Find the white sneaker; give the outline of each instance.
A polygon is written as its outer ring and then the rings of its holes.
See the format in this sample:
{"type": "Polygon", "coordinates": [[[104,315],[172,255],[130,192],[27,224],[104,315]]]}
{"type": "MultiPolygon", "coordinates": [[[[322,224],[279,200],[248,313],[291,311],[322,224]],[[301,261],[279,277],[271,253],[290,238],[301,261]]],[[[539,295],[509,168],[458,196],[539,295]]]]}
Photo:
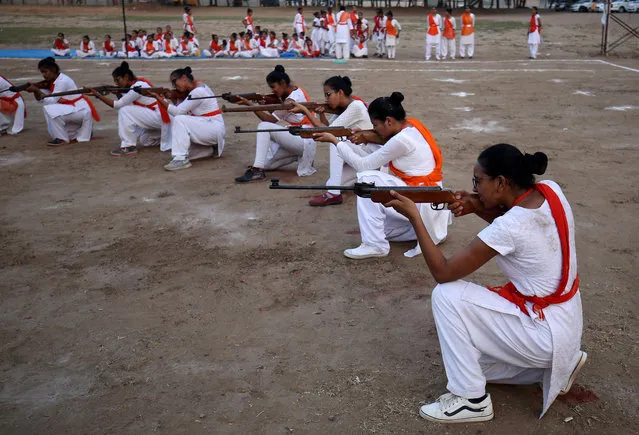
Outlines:
{"type": "Polygon", "coordinates": [[[164,169],[168,171],[173,171],[190,168],[192,165],[188,159],[182,160],[173,159],[171,162],[164,166],[164,169]]]}
{"type": "Polygon", "coordinates": [[[386,250],[368,245],[362,243],[359,247],[345,250],[344,253],[345,256],[352,259],[363,259],[377,257],[384,257],[388,255],[389,249],[386,250]]]}
{"type": "Polygon", "coordinates": [[[443,423],[461,423],[480,422],[492,420],[494,415],[491,399],[489,393],[479,404],[472,403],[467,399],[455,395],[451,393],[446,393],[438,398],[437,402],[422,406],[419,412],[421,417],[431,421],[443,423]]]}
{"type": "Polygon", "coordinates": [[[585,363],[587,358],[587,353],[583,351],[580,351],[580,357],[570,376],[566,385],[560,392],[559,395],[563,395],[567,394],[570,390],[574,381],[576,378],[578,373],[585,363]]]}

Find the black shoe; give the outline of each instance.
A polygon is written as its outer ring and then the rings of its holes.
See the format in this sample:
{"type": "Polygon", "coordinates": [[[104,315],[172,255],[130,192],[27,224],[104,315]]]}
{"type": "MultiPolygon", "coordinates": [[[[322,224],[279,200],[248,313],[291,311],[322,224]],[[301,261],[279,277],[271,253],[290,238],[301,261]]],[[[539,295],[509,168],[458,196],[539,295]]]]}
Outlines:
{"type": "Polygon", "coordinates": [[[261,181],[266,179],[266,176],[264,170],[259,168],[249,167],[245,173],[240,177],[235,178],[235,182],[242,183],[250,182],[255,181],[261,181]]]}
{"type": "Polygon", "coordinates": [[[51,140],[47,143],[48,146],[53,147],[61,146],[66,144],[66,142],[60,139],[56,138],[51,140]]]}

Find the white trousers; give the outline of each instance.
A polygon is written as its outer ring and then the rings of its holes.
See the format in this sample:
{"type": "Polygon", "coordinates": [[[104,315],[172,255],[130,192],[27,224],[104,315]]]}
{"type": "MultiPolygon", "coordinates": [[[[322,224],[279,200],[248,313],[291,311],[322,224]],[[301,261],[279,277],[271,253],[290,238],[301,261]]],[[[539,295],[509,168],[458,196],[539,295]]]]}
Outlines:
{"type": "Polygon", "coordinates": [[[386,46],[387,50],[387,58],[390,59],[395,59],[396,53],[396,45],[388,45],[390,46],[386,46]]]}
{"type": "Polygon", "coordinates": [[[121,141],[121,148],[136,146],[139,140],[140,146],[157,146],[168,142],[168,126],[163,123],[160,114],[158,110],[152,110],[144,107],[132,105],[128,105],[118,109],[118,131],[121,141]]]}
{"type": "MultiPolygon", "coordinates": [[[[138,52],[136,51],[132,52],[128,52],[128,58],[136,58],[140,57],[138,52]]],[[[127,58],[127,53],[125,52],[120,51],[117,55],[120,58],[127,58]]]]}
{"type": "Polygon", "coordinates": [[[530,55],[534,60],[537,56],[537,55],[539,44],[535,43],[530,43],[532,44],[529,44],[530,55]]]}
{"type": "Polygon", "coordinates": [[[18,134],[23,130],[24,126],[24,119],[26,114],[24,100],[20,97],[15,100],[18,106],[15,113],[11,114],[7,114],[0,112],[0,131],[4,130],[8,130],[7,133],[10,134],[18,134]]]}
{"type": "Polygon", "coordinates": [[[335,45],[335,57],[338,59],[343,59],[347,60],[350,58],[350,54],[349,43],[347,42],[336,42],[335,45]]]}
{"type": "Polygon", "coordinates": [[[96,56],[96,51],[94,50],[90,50],[87,52],[86,53],[80,50],[76,50],[76,56],[80,58],[91,57],[96,56]]]}
{"type": "MultiPolygon", "coordinates": [[[[407,218],[393,209],[385,207],[380,203],[376,203],[368,198],[357,197],[357,204],[358,220],[363,243],[386,251],[390,249],[389,241],[403,241],[416,240],[416,235],[412,225],[407,218]]],[[[436,244],[445,238],[447,234],[448,218],[448,212],[432,210],[429,204],[417,204],[430,236],[436,244]]],[[[364,171],[357,174],[357,182],[373,182],[377,186],[407,186],[402,180],[393,175],[378,171],[364,171]]]]}
{"type": "Polygon", "coordinates": [[[169,53],[162,51],[161,52],[157,52],[158,56],[158,58],[172,58],[177,56],[177,53],[175,52],[169,53]]]}
{"type": "Polygon", "coordinates": [[[443,60],[446,56],[450,54],[450,58],[453,59],[455,58],[456,50],[456,42],[454,38],[450,39],[442,38],[440,48],[440,53],[443,60]]]}
{"type": "Polygon", "coordinates": [[[386,53],[386,49],[384,37],[382,36],[377,35],[376,38],[376,54],[380,55],[384,55],[386,53]]]}
{"type": "MultiPolygon", "coordinates": [[[[271,170],[290,164],[299,160],[303,153],[305,144],[308,140],[291,134],[285,131],[280,132],[262,132],[256,133],[256,152],[253,167],[271,170]]],[[[272,129],[285,128],[278,124],[267,122],[259,122],[257,129],[272,129]]]]}
{"type": "Polygon", "coordinates": [[[461,36],[460,40],[459,53],[460,57],[464,58],[467,54],[471,59],[474,54],[474,34],[470,34],[472,35],[461,36]]]}
{"type": "MultiPolygon", "coordinates": [[[[345,163],[343,159],[338,154],[336,145],[330,143],[329,154],[329,178],[326,183],[327,185],[338,186],[340,185],[347,186],[353,185],[356,180],[358,175],[353,167],[345,163]]],[[[382,146],[378,144],[357,145],[353,144],[350,146],[352,150],[362,157],[372,153],[382,146]]],[[[337,195],[342,192],[338,190],[329,190],[328,192],[332,194],[337,195]]]]}
{"type": "Polygon", "coordinates": [[[160,52],[157,52],[157,51],[151,54],[145,53],[147,52],[142,51],[140,54],[141,58],[152,59],[161,57],[160,54],[160,52]]]}
{"type": "Polygon", "coordinates": [[[484,395],[486,382],[514,384],[531,384],[543,381],[545,370],[550,368],[552,363],[553,347],[551,332],[547,321],[536,321],[525,315],[513,304],[490,290],[469,282],[459,280],[453,282],[437,285],[432,294],[432,309],[440,343],[442,356],[448,380],[447,388],[453,394],[467,398],[477,398],[484,395]]]}
{"type": "Polygon", "coordinates": [[[114,51],[110,52],[106,52],[102,50],[101,49],[98,53],[99,56],[102,57],[116,57],[118,53],[114,51]]]}
{"type": "Polygon", "coordinates": [[[188,158],[190,149],[192,143],[202,146],[210,146],[223,144],[225,133],[225,125],[221,116],[204,117],[200,116],[179,115],[172,118],[170,127],[171,141],[171,150],[173,158],[177,160],[184,160],[188,158]]]}
{"type": "Polygon", "coordinates": [[[52,53],[56,56],[69,56],[71,52],[71,50],[69,49],[64,49],[60,50],[58,49],[51,49],[52,53]]]}
{"type": "Polygon", "coordinates": [[[430,60],[431,56],[432,49],[435,48],[435,54],[436,60],[440,60],[441,50],[441,38],[427,38],[426,41],[426,49],[425,54],[426,60],[430,60]]]}
{"type": "Polygon", "coordinates": [[[87,142],[91,139],[93,118],[89,109],[83,107],[71,113],[54,117],[50,116],[46,109],[44,113],[47,124],[48,131],[52,139],[60,139],[68,143],[75,139],[79,142],[87,142]]]}

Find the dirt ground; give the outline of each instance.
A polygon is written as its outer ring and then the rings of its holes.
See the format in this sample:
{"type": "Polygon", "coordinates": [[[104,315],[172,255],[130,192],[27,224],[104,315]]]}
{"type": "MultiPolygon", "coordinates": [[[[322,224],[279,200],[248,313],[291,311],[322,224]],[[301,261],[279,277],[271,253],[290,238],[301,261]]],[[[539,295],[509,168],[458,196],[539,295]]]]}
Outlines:
{"type": "MultiPolygon", "coordinates": [[[[28,126],[18,137],[0,137],[0,432],[4,434],[49,433],[217,433],[590,433],[637,434],[638,400],[637,235],[639,229],[636,160],[639,149],[639,61],[631,51],[626,59],[596,59],[598,36],[585,32],[599,15],[545,13],[548,44],[541,46],[542,60],[526,61],[525,27],[480,35],[474,61],[422,63],[422,32],[410,32],[396,62],[368,59],[337,66],[330,61],[281,60],[294,80],[319,101],[322,81],[334,73],[351,76],[356,94],[368,100],[398,89],[406,95],[406,109],[430,128],[443,150],[445,183],[450,188],[469,189],[473,161],[486,145],[509,141],[527,151],[545,151],[551,158],[546,178],[559,181],[572,205],[575,217],[585,323],[582,347],[590,356],[571,394],[556,402],[542,421],[540,388],[489,385],[497,415],[490,423],[450,427],[429,423],[418,417],[418,406],[445,392],[446,381],[429,300],[435,283],[421,258],[408,259],[402,255],[413,243],[393,244],[390,257],[357,262],[344,258],[342,251],[360,244],[354,197],[348,194],[343,205],[319,209],[307,206],[307,193],[268,190],[266,182],[239,186],[232,182],[254,159],[254,137],[231,134],[233,126],[255,127],[254,115],[226,114],[228,142],[223,157],[196,161],[191,169],[170,174],[161,168],[170,158],[156,149],[143,149],[136,157],[115,159],[107,153],[118,145],[116,112],[98,104],[102,119],[91,142],[50,149],[41,108],[27,95],[28,126]],[[565,34],[572,34],[571,44],[561,43],[565,34]]],[[[266,90],[264,78],[277,61],[189,61],[197,78],[206,81],[216,92],[266,90]]],[[[107,84],[118,61],[61,60],[62,69],[80,85],[107,84]]],[[[455,219],[442,250],[449,256],[467,243],[484,225],[476,217],[455,219]]],[[[166,85],[170,71],[186,63],[175,61],[131,61],[134,71],[158,85],[166,85]]],[[[315,175],[301,180],[288,170],[271,173],[287,183],[322,184],[328,176],[328,150],[319,146],[315,175]]],[[[17,83],[37,79],[36,60],[1,60],[1,73],[17,83]]],[[[493,261],[468,279],[488,286],[505,282],[493,261]]],[[[527,12],[486,16],[486,22],[527,21],[527,12]]],[[[257,11],[278,20],[288,11],[269,9],[257,11]]],[[[0,8],[23,20],[22,9],[0,8]]],[[[175,9],[165,9],[150,13],[166,15],[175,9]]],[[[70,29],[77,18],[64,18],[70,29]]],[[[73,8],[89,15],[93,9],[73,8]]]]}

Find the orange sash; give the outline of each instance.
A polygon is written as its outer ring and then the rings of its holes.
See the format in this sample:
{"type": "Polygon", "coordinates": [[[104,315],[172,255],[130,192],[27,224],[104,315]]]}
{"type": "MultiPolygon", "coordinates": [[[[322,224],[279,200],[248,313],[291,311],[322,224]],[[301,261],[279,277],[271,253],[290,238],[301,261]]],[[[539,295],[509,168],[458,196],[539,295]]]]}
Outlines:
{"type": "Polygon", "coordinates": [[[462,13],[462,28],[461,32],[462,36],[470,35],[470,34],[474,33],[473,20],[471,15],[469,14],[464,13],[463,15],[462,13]]]}
{"type": "Polygon", "coordinates": [[[350,15],[345,12],[343,12],[340,16],[338,20],[338,25],[347,25],[350,17],[348,16],[350,15]]]}
{"type": "Polygon", "coordinates": [[[114,51],[114,50],[113,46],[112,46],[110,41],[104,41],[103,45],[104,49],[105,52],[110,53],[114,51]]]}
{"type": "Polygon", "coordinates": [[[247,16],[246,19],[247,24],[246,27],[251,27],[252,30],[253,28],[253,20],[252,16],[247,16]]]}
{"type": "Polygon", "coordinates": [[[531,16],[530,25],[530,33],[532,33],[538,30],[537,22],[536,18],[536,14],[534,14],[531,16]]]}
{"type": "MultiPolygon", "coordinates": [[[[158,102],[156,101],[148,105],[143,104],[137,101],[134,101],[134,105],[145,107],[149,109],[153,110],[157,107],[160,113],[163,123],[168,124],[170,123],[170,117],[168,112],[166,108],[158,102]]],[[[151,87],[153,87],[152,83],[146,79],[138,77],[137,80],[143,82],[147,84],[151,87]]]]}
{"type": "Polygon", "coordinates": [[[88,52],[89,50],[89,43],[82,42],[84,43],[82,43],[83,47],[83,52],[88,52]]]}
{"type": "Polygon", "coordinates": [[[191,27],[192,29],[193,25],[193,21],[191,16],[190,15],[186,15],[186,20],[187,26],[191,27]]]}
{"type": "Polygon", "coordinates": [[[200,115],[197,115],[191,114],[191,116],[195,116],[208,117],[216,116],[222,114],[222,111],[223,110],[219,109],[217,110],[200,115]]]}
{"type": "Polygon", "coordinates": [[[222,49],[219,45],[219,44],[212,40],[209,47],[211,51],[216,52],[218,52],[222,50],[222,49]]]}
{"type": "Polygon", "coordinates": [[[333,26],[335,25],[335,21],[332,14],[327,14],[327,18],[326,18],[328,26],[333,26]]]}
{"type": "Polygon", "coordinates": [[[96,122],[100,122],[100,118],[98,113],[93,103],[85,96],[83,95],[74,99],[70,99],[60,98],[58,101],[59,104],[65,104],[75,106],[77,102],[81,100],[85,100],[89,106],[93,118],[96,122]]]}
{"type": "MultiPolygon", "coordinates": [[[[525,315],[531,316],[525,304],[527,301],[533,303],[533,310],[542,321],[545,318],[543,309],[550,305],[563,303],[569,300],[575,295],[579,288],[580,277],[577,275],[569,291],[564,293],[567,286],[569,276],[570,256],[569,233],[567,218],[563,205],[556,192],[550,187],[544,184],[537,184],[533,187],[541,193],[548,202],[553,218],[557,227],[561,247],[562,257],[561,278],[557,290],[551,295],[545,297],[529,296],[525,296],[518,291],[511,281],[502,287],[489,287],[490,290],[495,292],[516,305],[525,315]]],[[[525,194],[518,198],[513,205],[514,206],[532,191],[532,189],[525,194]]]]}
{"type": "MultiPolygon", "coordinates": [[[[305,116],[300,123],[289,123],[289,125],[294,126],[308,125],[312,125],[312,122],[305,116]]],[[[300,90],[301,90],[306,99],[306,101],[311,101],[309,96],[306,91],[302,88],[300,87],[296,87],[300,90]]]]}
{"type": "Polygon", "coordinates": [[[149,40],[147,40],[146,45],[146,50],[145,50],[148,55],[152,54],[156,51],[155,48],[154,43],[149,40]]]}
{"type": "Polygon", "coordinates": [[[350,15],[351,22],[354,24],[358,22],[359,21],[358,16],[356,13],[351,12],[349,15],[350,15]]]}
{"type": "Polygon", "coordinates": [[[444,27],[443,34],[444,38],[449,39],[454,39],[455,37],[455,32],[453,28],[452,22],[447,16],[444,20],[444,27]]]}
{"type": "Polygon", "coordinates": [[[126,44],[127,50],[129,52],[135,52],[137,51],[134,45],[132,47],[131,42],[130,42],[126,44]]]}
{"type": "Polygon", "coordinates": [[[411,126],[416,128],[420,133],[429,146],[433,155],[435,162],[435,167],[430,174],[423,176],[410,176],[395,167],[391,161],[389,164],[389,168],[393,174],[401,179],[409,186],[438,186],[437,183],[442,181],[442,173],[443,157],[441,151],[429,130],[418,120],[414,118],[407,118],[405,121],[404,127],[411,126]]]}
{"type": "Polygon", "coordinates": [[[395,27],[393,26],[392,21],[393,20],[387,19],[386,24],[386,34],[392,36],[397,36],[397,31],[395,27]]]}
{"type": "MultiPolygon", "coordinates": [[[[14,95],[10,97],[0,97],[0,113],[11,114],[16,113],[18,106],[16,100],[21,97],[20,93],[14,93],[14,95]]],[[[7,79],[4,76],[0,75],[0,78],[4,79],[9,85],[13,84],[7,79]]],[[[25,117],[26,115],[26,109],[25,111],[25,117]]]]}
{"type": "Polygon", "coordinates": [[[243,41],[244,45],[246,50],[251,50],[251,48],[250,41],[244,40],[243,41]]]}
{"type": "Polygon", "coordinates": [[[165,52],[171,54],[169,53],[173,53],[173,51],[171,47],[171,41],[165,39],[165,52]]]}
{"type": "Polygon", "coordinates": [[[428,16],[429,24],[428,34],[433,36],[437,36],[439,33],[439,27],[436,23],[435,18],[431,15],[428,16]]]}
{"type": "Polygon", "coordinates": [[[66,48],[63,41],[58,39],[57,38],[54,42],[56,49],[61,50],[66,49],[66,48]]]}

